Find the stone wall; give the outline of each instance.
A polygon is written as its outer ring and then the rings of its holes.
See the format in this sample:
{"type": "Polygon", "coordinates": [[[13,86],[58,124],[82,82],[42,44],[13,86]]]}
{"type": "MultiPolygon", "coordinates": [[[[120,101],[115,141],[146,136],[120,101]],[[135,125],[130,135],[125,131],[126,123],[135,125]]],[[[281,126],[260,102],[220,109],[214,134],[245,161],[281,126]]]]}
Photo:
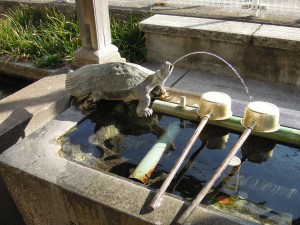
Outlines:
{"type": "MultiPolygon", "coordinates": [[[[163,62],[166,60],[172,62],[186,54],[197,51],[207,51],[219,55],[232,65],[243,77],[276,82],[281,83],[300,86],[300,28],[296,28],[230,21],[177,16],[161,15],[154,15],[140,23],[140,29],[146,33],[147,61],[152,62],[163,62]]],[[[234,75],[234,72],[221,60],[210,55],[197,54],[187,57],[178,63],[177,66],[189,69],[197,69],[223,75],[234,75]]]]}

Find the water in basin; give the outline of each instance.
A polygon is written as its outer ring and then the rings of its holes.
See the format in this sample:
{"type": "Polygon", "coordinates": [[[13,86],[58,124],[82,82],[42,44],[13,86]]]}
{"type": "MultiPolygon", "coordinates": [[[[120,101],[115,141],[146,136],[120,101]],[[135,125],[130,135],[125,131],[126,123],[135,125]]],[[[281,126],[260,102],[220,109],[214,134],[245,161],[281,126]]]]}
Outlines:
{"type": "MultiPolygon", "coordinates": [[[[152,117],[143,119],[136,116],[135,112],[136,102],[128,105],[117,102],[108,102],[84,120],[73,130],[61,138],[62,149],[59,155],[69,160],[100,171],[108,171],[115,175],[127,178],[171,123],[176,122],[181,123],[182,127],[178,136],[174,139],[175,149],[168,149],[160,161],[146,186],[155,189],[159,188],[163,180],[174,164],[180,153],[193,133],[198,124],[190,121],[180,121],[180,119],[156,114],[152,117]]],[[[211,191],[206,197],[202,203],[211,208],[262,224],[299,224],[300,218],[300,195],[298,190],[300,178],[300,156],[298,147],[292,147],[251,136],[237,155],[243,161],[239,167],[228,167],[215,184],[211,191]]],[[[179,172],[169,187],[168,192],[191,201],[198,193],[237,141],[240,134],[234,133],[222,128],[213,126],[206,126],[196,142],[179,172]]]]}

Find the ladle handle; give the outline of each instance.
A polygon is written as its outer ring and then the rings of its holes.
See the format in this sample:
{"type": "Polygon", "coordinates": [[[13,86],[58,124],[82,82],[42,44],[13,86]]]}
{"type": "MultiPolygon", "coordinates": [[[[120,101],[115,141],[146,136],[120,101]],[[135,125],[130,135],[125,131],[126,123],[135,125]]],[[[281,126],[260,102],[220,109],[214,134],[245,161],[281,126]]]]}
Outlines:
{"type": "Polygon", "coordinates": [[[193,163],[194,161],[199,155],[206,147],[208,143],[208,141],[204,141],[206,142],[202,142],[202,144],[193,154],[183,168],[178,174],[176,177],[175,181],[173,180],[167,190],[169,189],[171,193],[173,191],[182,179],[185,174],[189,169],[193,163]]]}
{"type": "Polygon", "coordinates": [[[230,160],[237,152],[241,147],[251,133],[251,132],[253,128],[251,127],[250,127],[245,130],[237,142],[229,153],[217,169],[216,171],[201,190],[199,194],[196,197],[191,204],[185,211],[177,221],[176,224],[180,225],[184,224],[194,210],[200,203],[220,176],[227,166],[229,164],[230,160]]]}
{"type": "Polygon", "coordinates": [[[170,172],[160,188],[156,193],[156,194],[152,200],[148,207],[148,209],[152,211],[160,206],[161,200],[162,202],[162,197],[164,193],[170,184],[180,167],[190,150],[193,145],[201,132],[208,121],[209,117],[210,116],[204,116],[191,138],[182,152],[180,156],[177,160],[174,166],[170,172]]]}

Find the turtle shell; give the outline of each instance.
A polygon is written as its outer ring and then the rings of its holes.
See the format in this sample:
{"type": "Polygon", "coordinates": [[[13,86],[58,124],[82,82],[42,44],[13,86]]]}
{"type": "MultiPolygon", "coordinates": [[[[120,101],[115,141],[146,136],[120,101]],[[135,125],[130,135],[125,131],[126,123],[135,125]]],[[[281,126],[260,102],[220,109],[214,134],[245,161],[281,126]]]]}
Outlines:
{"type": "Polygon", "coordinates": [[[74,71],[67,74],[66,83],[66,87],[70,94],[77,97],[87,95],[92,92],[97,90],[108,93],[111,92],[118,92],[131,90],[133,88],[144,81],[149,75],[154,74],[154,71],[150,70],[138,65],[130,63],[114,62],[103,64],[92,64],[84,66],[74,71]]]}
{"type": "Polygon", "coordinates": [[[89,68],[89,71],[82,71],[82,73],[91,71],[92,77],[91,83],[95,89],[100,90],[103,92],[116,91],[122,91],[129,90],[135,87],[146,79],[150,75],[146,71],[139,66],[128,63],[113,62],[115,63],[109,63],[100,65],[96,65],[89,68]]]}

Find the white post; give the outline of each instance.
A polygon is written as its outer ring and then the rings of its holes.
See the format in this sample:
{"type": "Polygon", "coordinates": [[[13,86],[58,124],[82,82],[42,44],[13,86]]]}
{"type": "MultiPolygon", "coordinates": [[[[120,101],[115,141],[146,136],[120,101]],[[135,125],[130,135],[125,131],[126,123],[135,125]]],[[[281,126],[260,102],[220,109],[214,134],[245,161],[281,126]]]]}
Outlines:
{"type": "Polygon", "coordinates": [[[88,64],[94,64],[92,63],[101,64],[116,61],[126,61],[120,55],[117,47],[111,44],[111,37],[108,4],[108,0],[76,0],[76,6],[82,47],[75,52],[75,60],[74,65],[78,67],[88,64]]]}

